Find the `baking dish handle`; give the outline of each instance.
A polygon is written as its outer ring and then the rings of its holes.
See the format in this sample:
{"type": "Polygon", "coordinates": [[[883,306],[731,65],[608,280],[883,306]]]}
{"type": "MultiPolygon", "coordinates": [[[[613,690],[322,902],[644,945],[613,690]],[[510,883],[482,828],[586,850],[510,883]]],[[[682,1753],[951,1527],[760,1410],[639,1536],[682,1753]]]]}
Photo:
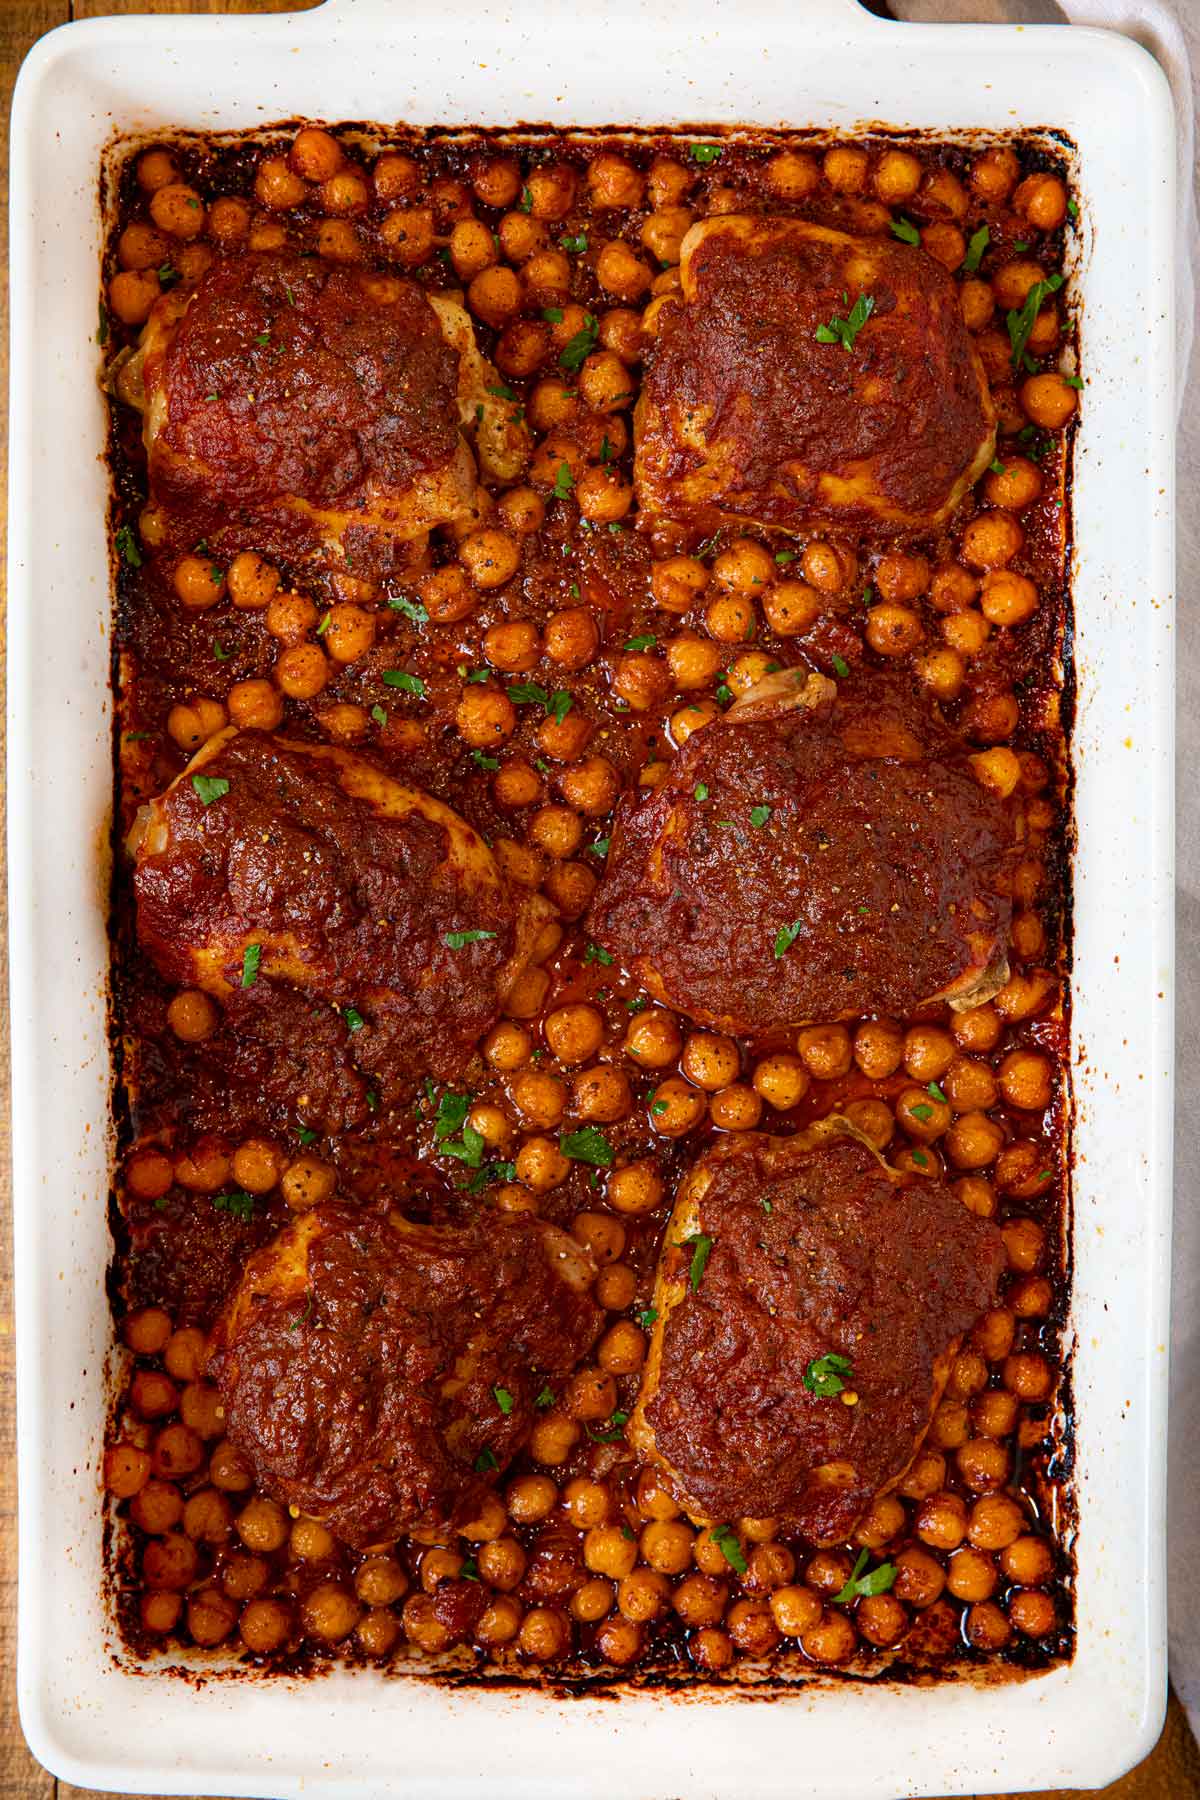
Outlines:
{"type": "MultiPolygon", "coordinates": [[[[797,10],[803,13],[806,32],[816,39],[843,34],[861,23],[873,28],[890,23],[867,11],[861,0],[774,0],[775,7],[793,21],[797,10]]],[[[661,31],[665,14],[677,11],[680,29],[691,35],[705,26],[704,12],[711,7],[713,25],[720,25],[720,0],[675,0],[648,6],[647,0],[610,0],[609,11],[619,13],[649,13],[657,29],[661,31]]],[[[369,18],[395,18],[398,0],[322,0],[322,4],[305,15],[287,15],[294,21],[298,16],[332,23],[354,16],[369,18]]],[[[454,0],[441,0],[440,11],[450,18],[458,9],[454,0]]],[[[467,0],[466,11],[492,10],[486,0],[481,9],[477,1],[467,0]]],[[[571,7],[572,22],[577,25],[577,9],[571,7]]]]}

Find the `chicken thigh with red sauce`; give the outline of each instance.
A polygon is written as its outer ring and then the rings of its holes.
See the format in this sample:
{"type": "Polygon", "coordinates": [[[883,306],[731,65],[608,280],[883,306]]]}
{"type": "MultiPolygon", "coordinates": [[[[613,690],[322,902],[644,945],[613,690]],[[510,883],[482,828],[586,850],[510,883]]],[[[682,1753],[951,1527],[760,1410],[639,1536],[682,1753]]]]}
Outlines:
{"type": "Polygon", "coordinates": [[[437,1528],[467,1522],[528,1436],[541,1387],[572,1370],[597,1337],[603,1316],[589,1295],[595,1270],[585,1249],[561,1230],[527,1215],[481,1217],[462,1225],[419,1224],[332,1200],[305,1213],[251,1258],[215,1326],[210,1371],[221,1391],[228,1437],[250,1457],[263,1490],[325,1523],[354,1547],[389,1541],[413,1525],[437,1528]]]}
{"type": "Polygon", "coordinates": [[[916,1454],[944,1389],[959,1340],[994,1300],[1006,1257],[999,1229],[970,1212],[946,1184],[895,1173],[865,1144],[832,1120],[788,1140],[751,1134],[706,1153],[685,1178],[666,1230],[654,1300],[657,1320],[629,1438],[668,1473],[672,1490],[693,1519],[710,1525],[743,1516],[775,1517],[819,1544],[845,1541],[876,1494],[899,1481],[916,1454]]]}
{"type": "Polygon", "coordinates": [[[589,925],[596,940],[637,973],[649,993],[690,1016],[738,1035],[881,1012],[907,1016],[937,1000],[962,1007],[981,1004],[1007,979],[1006,946],[1012,907],[1005,885],[1018,824],[1012,804],[981,785],[961,740],[902,678],[862,670],[840,684],[793,669],[768,679],[725,714],[688,738],[650,799],[623,802],[589,925]]]}

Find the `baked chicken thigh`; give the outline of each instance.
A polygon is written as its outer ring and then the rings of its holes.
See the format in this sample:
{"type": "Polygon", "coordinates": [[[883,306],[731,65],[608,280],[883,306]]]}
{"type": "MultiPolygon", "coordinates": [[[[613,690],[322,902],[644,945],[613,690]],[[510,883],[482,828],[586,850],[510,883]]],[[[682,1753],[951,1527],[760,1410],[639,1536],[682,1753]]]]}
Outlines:
{"type": "Polygon", "coordinates": [[[664,301],[635,416],[635,484],[642,513],[710,530],[724,522],[752,522],[793,532],[834,523],[877,537],[929,531],[943,523],[994,455],[995,415],[983,366],[961,316],[958,288],[945,269],[924,251],[885,237],[861,237],[790,217],[722,215],[694,223],[683,240],[680,263],[682,302],[664,301]]]}
{"type": "Polygon", "coordinates": [[[451,1074],[496,1016],[514,981],[530,961],[537,933],[554,912],[547,899],[509,883],[483,839],[455,812],[422,790],[405,786],[363,756],[337,748],[229,728],[210,739],[175,782],[140,815],[132,835],[138,938],[168,982],[201,988],[229,1007],[262,1000],[262,990],[278,983],[342,1011],[360,1065],[401,1079],[451,1074]]]}
{"type": "Polygon", "coordinates": [[[249,548],[296,562],[355,570],[435,527],[469,518],[476,505],[477,473],[472,441],[485,474],[511,481],[528,457],[528,432],[515,408],[501,397],[499,377],[477,348],[471,320],[454,294],[432,294],[406,278],[349,268],[288,251],[219,257],[193,289],[174,288],[155,303],[135,353],[113,375],[116,393],[143,410],[150,494],[181,547],[203,540],[217,553],[249,548]]]}
{"type": "Polygon", "coordinates": [[[907,1016],[937,1001],[959,1008],[980,1004],[1004,985],[1011,902],[1005,886],[1018,826],[1014,808],[976,780],[967,747],[900,676],[861,670],[840,683],[797,669],[769,677],[718,719],[688,738],[650,799],[620,804],[603,881],[588,918],[593,937],[637,974],[647,992],[691,1017],[737,1035],[880,1012],[907,1016]]]}
{"type": "Polygon", "coordinates": [[[419,1224],[333,1200],[306,1212],[251,1257],[213,1330],[210,1371],[222,1394],[227,1435],[251,1457],[259,1485],[282,1502],[323,1520],[347,1543],[359,1547],[392,1540],[410,1527],[446,1528],[471,1519],[494,1480],[526,1441],[544,1383],[568,1374],[597,1337],[603,1316],[589,1295],[596,1271],[585,1249],[565,1233],[533,1216],[490,1214],[458,1227],[419,1224]]]}
{"type": "Polygon", "coordinates": [[[901,1479],[922,1443],[961,1338],[993,1301],[1006,1258],[1000,1231],[975,1215],[941,1182],[900,1176],[839,1120],[828,1120],[790,1139],[747,1134],[704,1153],[683,1181],[665,1234],[653,1303],[658,1312],[629,1439],[666,1471],[673,1492],[695,1522],[713,1524],[744,1516],[774,1516],[819,1544],[844,1542],[875,1496],[901,1479]]]}

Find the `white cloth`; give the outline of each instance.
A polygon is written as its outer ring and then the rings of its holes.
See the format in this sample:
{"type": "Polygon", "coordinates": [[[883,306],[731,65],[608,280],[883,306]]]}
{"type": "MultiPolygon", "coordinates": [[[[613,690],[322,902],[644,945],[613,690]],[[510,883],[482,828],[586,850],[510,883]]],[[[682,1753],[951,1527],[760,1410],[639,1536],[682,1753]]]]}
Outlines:
{"type": "Polygon", "coordinates": [[[1196,171],[1194,161],[1195,79],[1200,63],[1200,0],[1029,0],[890,0],[896,16],[919,22],[1026,23],[1064,22],[1123,31],[1153,53],[1169,78],[1176,108],[1179,209],[1177,274],[1178,524],[1177,579],[1178,734],[1177,927],[1177,1101],[1168,1550],[1171,1679],[1200,1738],[1200,1611],[1195,1604],[1195,1572],[1200,1563],[1200,1142],[1190,1105],[1200,1088],[1200,810],[1196,798],[1200,748],[1200,534],[1200,428],[1195,370],[1187,390],[1194,327],[1197,256],[1196,171]]]}

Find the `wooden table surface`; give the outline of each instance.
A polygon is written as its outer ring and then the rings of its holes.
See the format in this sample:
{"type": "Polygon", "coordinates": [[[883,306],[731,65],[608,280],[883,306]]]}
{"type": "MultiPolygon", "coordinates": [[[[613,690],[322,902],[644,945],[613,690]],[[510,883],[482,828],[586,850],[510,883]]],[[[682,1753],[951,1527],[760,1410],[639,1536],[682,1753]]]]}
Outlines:
{"type": "MultiPolygon", "coordinates": [[[[33,1759],[24,1743],[15,1704],[16,1515],[10,1207],[6,934],[3,930],[4,892],[0,887],[0,1118],[0,1800],[83,1800],[85,1791],[53,1778],[33,1759]]],[[[12,87],[23,56],[38,37],[67,20],[120,13],[251,12],[302,10],[307,0],[0,0],[0,230],[4,252],[7,247],[8,120],[12,87]]],[[[1200,1753],[1173,1695],[1166,1726],[1156,1750],[1140,1767],[1103,1793],[1118,1800],[1200,1800],[1200,1753]]],[[[7,378],[7,275],[0,297],[0,372],[7,378]]],[[[4,476],[6,445],[0,445],[0,477],[4,476]]],[[[1063,1791],[1039,1800],[1070,1800],[1063,1791]]],[[[4,485],[0,480],[0,515],[5,505],[4,485]]],[[[5,644],[0,620],[0,657],[5,644]]]]}

